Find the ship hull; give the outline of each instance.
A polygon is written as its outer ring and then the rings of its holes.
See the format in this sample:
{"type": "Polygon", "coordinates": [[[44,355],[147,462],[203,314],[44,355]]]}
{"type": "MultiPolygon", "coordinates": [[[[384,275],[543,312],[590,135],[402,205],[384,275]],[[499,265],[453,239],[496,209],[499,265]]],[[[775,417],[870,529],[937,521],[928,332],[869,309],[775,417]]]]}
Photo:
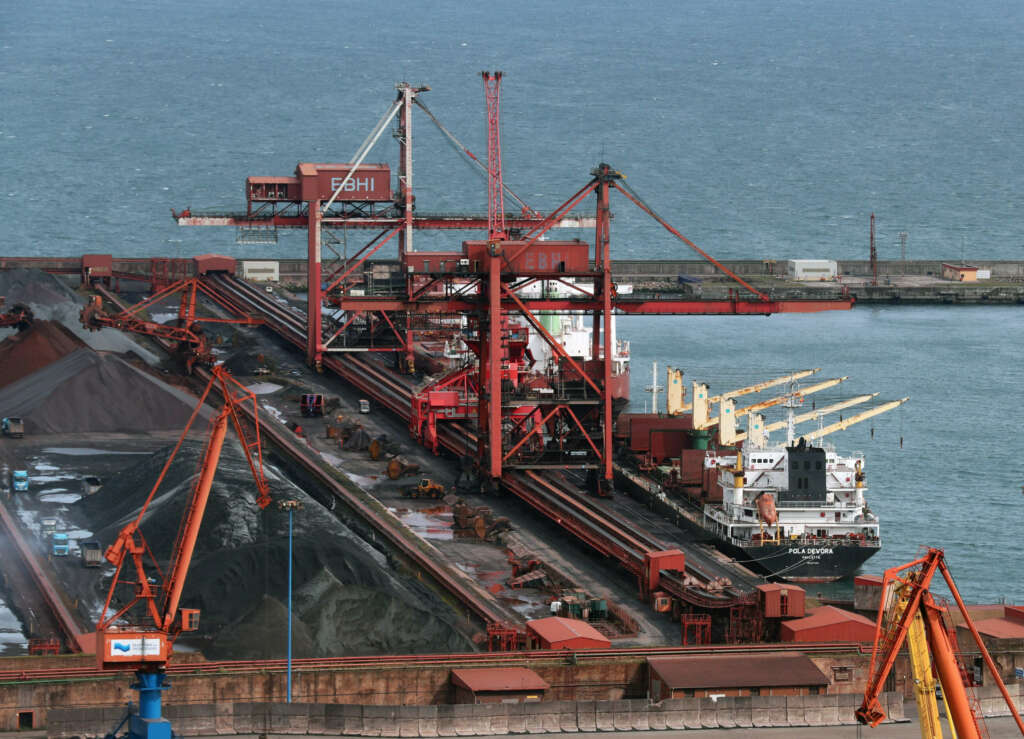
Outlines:
{"type": "Polygon", "coordinates": [[[829,582],[852,576],[864,562],[879,551],[881,545],[861,544],[834,544],[829,542],[813,543],[770,543],[754,545],[741,545],[715,538],[719,547],[753,569],[760,571],[771,577],[799,583],[829,582]]]}

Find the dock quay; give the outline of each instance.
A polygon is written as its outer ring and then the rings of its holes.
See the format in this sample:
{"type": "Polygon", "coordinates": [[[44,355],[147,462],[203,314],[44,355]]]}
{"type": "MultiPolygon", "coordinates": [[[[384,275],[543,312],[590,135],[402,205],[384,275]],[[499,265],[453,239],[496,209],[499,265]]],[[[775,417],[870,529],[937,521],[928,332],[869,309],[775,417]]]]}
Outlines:
{"type": "MultiPolygon", "coordinates": [[[[759,260],[720,260],[721,264],[774,299],[805,300],[852,296],[858,304],[919,305],[1008,305],[1024,303],[1024,260],[973,260],[971,266],[988,277],[967,282],[943,277],[943,264],[956,264],[957,260],[878,260],[876,279],[869,260],[835,260],[836,278],[821,280],[795,280],[785,277],[787,259],[763,259],[759,260]]],[[[612,279],[618,284],[629,284],[635,296],[686,297],[710,300],[726,298],[736,293],[736,284],[722,275],[706,260],[616,260],[612,265],[612,279]]],[[[82,282],[100,277],[108,282],[139,281],[161,285],[197,274],[194,259],[120,258],[107,255],[87,255],[75,257],[0,257],[0,269],[32,268],[63,275],[81,275],[82,282]]],[[[255,256],[237,260],[236,277],[269,282],[301,290],[306,288],[307,260],[255,256]]],[[[399,260],[369,260],[362,265],[369,295],[377,288],[388,289],[400,276],[399,260]]]]}

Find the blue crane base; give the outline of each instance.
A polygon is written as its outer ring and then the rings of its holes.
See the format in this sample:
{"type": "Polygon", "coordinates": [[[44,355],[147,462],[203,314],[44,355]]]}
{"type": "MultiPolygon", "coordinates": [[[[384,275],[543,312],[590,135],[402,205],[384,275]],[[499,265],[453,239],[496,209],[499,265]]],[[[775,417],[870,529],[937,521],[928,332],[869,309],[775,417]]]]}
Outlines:
{"type": "Polygon", "coordinates": [[[139,692],[139,712],[130,716],[128,739],[172,739],[173,735],[170,722],[162,716],[162,692],[171,686],[164,682],[166,675],[162,672],[136,672],[138,682],[131,687],[139,692]]]}

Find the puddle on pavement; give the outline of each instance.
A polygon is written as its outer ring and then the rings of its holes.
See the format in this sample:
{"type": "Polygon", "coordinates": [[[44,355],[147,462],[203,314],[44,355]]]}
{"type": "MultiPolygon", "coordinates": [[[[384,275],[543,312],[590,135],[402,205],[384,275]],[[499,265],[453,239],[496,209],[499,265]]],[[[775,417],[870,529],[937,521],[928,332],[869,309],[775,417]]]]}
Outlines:
{"type": "Polygon", "coordinates": [[[453,528],[454,522],[451,512],[429,513],[419,510],[397,509],[389,509],[401,522],[422,538],[430,540],[452,540],[454,536],[453,528]]]}

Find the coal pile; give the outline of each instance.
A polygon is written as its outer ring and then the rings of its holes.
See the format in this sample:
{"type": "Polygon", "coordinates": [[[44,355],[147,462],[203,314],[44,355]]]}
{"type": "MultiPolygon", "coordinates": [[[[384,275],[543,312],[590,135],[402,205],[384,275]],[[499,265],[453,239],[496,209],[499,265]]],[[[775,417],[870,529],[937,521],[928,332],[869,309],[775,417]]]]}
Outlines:
{"type": "Polygon", "coordinates": [[[31,374],[85,346],[83,342],[61,324],[53,321],[37,320],[24,332],[11,335],[0,343],[0,387],[3,387],[31,374]]]}
{"type": "MultiPolygon", "coordinates": [[[[156,364],[161,361],[161,357],[146,349],[128,335],[116,330],[90,331],[80,324],[79,315],[86,300],[59,278],[40,270],[26,269],[0,270],[0,294],[6,298],[6,305],[10,306],[19,303],[27,304],[35,316],[35,321],[50,320],[61,323],[65,328],[94,350],[136,354],[150,364],[156,364]]],[[[0,337],[5,333],[0,329],[0,337]]]]}
{"type": "Polygon", "coordinates": [[[19,268],[0,271],[0,295],[4,296],[8,306],[20,303],[32,305],[49,306],[67,302],[80,302],[79,296],[61,279],[40,270],[19,268]]]}
{"type": "MultiPolygon", "coordinates": [[[[318,503],[276,471],[268,467],[273,499],[298,499],[304,507],[294,515],[294,653],[298,656],[331,656],[473,650],[472,642],[458,629],[458,616],[437,596],[414,579],[394,571],[387,556],[365,542],[318,503]]],[[[197,644],[210,659],[281,657],[285,654],[287,579],[288,516],[273,505],[261,512],[255,502],[255,487],[240,446],[233,440],[224,447],[181,605],[201,609],[197,644]]],[[[111,478],[98,493],[75,503],[71,510],[79,525],[92,531],[105,546],[113,541],[122,526],[135,517],[170,453],[170,447],[111,478]]],[[[189,440],[184,444],[140,527],[153,552],[160,558],[169,558],[191,489],[198,472],[203,443],[189,440]]]]}
{"type": "MultiPolygon", "coordinates": [[[[192,412],[195,399],[132,366],[116,356],[99,354],[86,347],[81,347],[0,389],[0,416],[22,416],[27,434],[94,432],[142,432],[183,428],[192,412]]],[[[21,342],[9,353],[8,360],[20,365],[32,366],[31,346],[21,342]]]]}

